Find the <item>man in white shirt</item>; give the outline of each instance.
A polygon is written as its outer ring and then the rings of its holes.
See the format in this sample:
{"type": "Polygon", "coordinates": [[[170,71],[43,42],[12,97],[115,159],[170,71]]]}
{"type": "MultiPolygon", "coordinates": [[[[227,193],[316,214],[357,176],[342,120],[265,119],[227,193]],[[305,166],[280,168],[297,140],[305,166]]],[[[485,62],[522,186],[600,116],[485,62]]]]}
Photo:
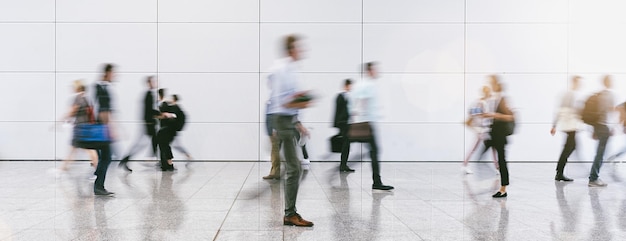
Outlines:
{"type": "MultiPolygon", "coordinates": [[[[378,116],[377,112],[378,106],[377,94],[375,81],[378,77],[376,69],[376,65],[373,61],[365,64],[366,78],[363,79],[356,84],[350,94],[349,109],[351,116],[351,124],[360,123],[368,123],[371,128],[371,138],[368,138],[372,168],[373,182],[372,189],[383,190],[391,190],[395,188],[393,186],[383,185],[380,175],[380,171],[378,159],[378,147],[377,147],[374,127],[374,123],[378,120],[378,116]]],[[[348,154],[344,154],[341,161],[343,163],[347,162],[348,154]]]]}
{"type": "Polygon", "coordinates": [[[268,77],[271,84],[272,93],[268,112],[271,116],[274,128],[278,137],[283,144],[282,146],[285,158],[286,176],[284,191],[285,207],[284,225],[290,225],[311,227],[314,223],[304,219],[297,213],[296,204],[297,195],[302,171],[300,162],[296,152],[295,136],[297,130],[307,136],[307,131],[299,122],[297,116],[300,109],[308,108],[311,99],[306,98],[307,92],[298,92],[297,69],[297,61],[301,59],[301,51],[298,45],[299,40],[297,36],[291,35],[285,38],[284,46],[286,51],[287,57],[277,62],[272,69],[268,77]]]}

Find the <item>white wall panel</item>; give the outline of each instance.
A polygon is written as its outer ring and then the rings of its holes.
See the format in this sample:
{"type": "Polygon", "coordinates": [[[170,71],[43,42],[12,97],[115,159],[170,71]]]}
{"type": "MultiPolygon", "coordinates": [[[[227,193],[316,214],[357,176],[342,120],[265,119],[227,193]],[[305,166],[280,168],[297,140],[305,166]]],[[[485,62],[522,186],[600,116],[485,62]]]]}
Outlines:
{"type": "Polygon", "coordinates": [[[260,0],[261,14],[261,22],[361,22],[361,1],[338,1],[328,0],[306,1],[274,0],[260,0]]]}
{"type": "Polygon", "coordinates": [[[100,66],[104,63],[113,63],[117,65],[120,72],[152,72],[156,71],[157,42],[156,37],[156,24],[57,24],[57,44],[56,48],[57,58],[57,70],[62,71],[100,71],[100,66]]]}
{"type": "Polygon", "coordinates": [[[380,99],[381,108],[380,112],[382,116],[381,122],[386,123],[401,122],[462,123],[464,116],[462,107],[464,102],[463,81],[463,75],[459,74],[382,74],[377,82],[380,99]]]}
{"type": "Polygon", "coordinates": [[[363,0],[363,18],[365,23],[372,22],[462,22],[464,19],[464,8],[465,2],[462,0],[442,0],[438,1],[420,0],[397,0],[393,1],[363,0]]]}
{"type": "Polygon", "coordinates": [[[49,91],[55,87],[54,74],[50,73],[0,73],[0,83],[8,83],[3,85],[3,94],[5,99],[4,104],[0,106],[0,113],[4,113],[0,116],[0,121],[13,121],[17,122],[24,121],[54,121],[54,103],[49,100],[54,100],[54,92],[49,91]]]}
{"type": "Polygon", "coordinates": [[[560,0],[546,1],[538,0],[516,1],[481,0],[474,0],[470,1],[466,1],[467,7],[467,21],[470,22],[563,22],[567,21],[568,15],[568,0],[560,0]]]}
{"type": "MultiPolygon", "coordinates": [[[[176,137],[180,139],[196,161],[197,160],[235,161],[241,161],[258,160],[259,156],[259,127],[258,123],[188,123],[183,131],[176,137]]],[[[176,159],[182,156],[174,154],[176,159]]]]}
{"type": "Polygon", "coordinates": [[[364,61],[379,61],[381,65],[381,71],[402,72],[458,72],[463,71],[463,24],[450,24],[416,25],[406,24],[400,25],[378,24],[369,24],[364,26],[363,41],[364,46],[363,55],[364,61]]]}
{"type": "Polygon", "coordinates": [[[19,22],[17,21],[32,22],[36,21],[39,22],[44,22],[42,21],[50,22],[54,21],[55,15],[55,2],[47,0],[30,0],[12,1],[8,0],[6,1],[0,1],[0,22],[6,21],[9,22],[19,22]]]}
{"type": "Polygon", "coordinates": [[[9,24],[5,23],[0,25],[0,33],[2,33],[2,38],[0,38],[0,67],[0,71],[53,71],[55,66],[54,59],[55,58],[54,39],[55,33],[53,24],[31,24],[21,23],[9,24]]]}
{"type": "Polygon", "coordinates": [[[596,1],[574,0],[569,0],[569,21],[572,23],[597,23],[601,26],[603,24],[613,24],[626,22],[626,17],[623,13],[623,11],[626,7],[626,2],[618,0],[600,0],[596,1]]]}
{"type": "Polygon", "coordinates": [[[58,21],[63,22],[156,22],[157,11],[157,1],[149,0],[138,0],[128,1],[120,0],[98,1],[70,0],[56,0],[56,16],[58,21]]]}
{"type": "Polygon", "coordinates": [[[301,62],[301,71],[308,72],[351,72],[358,71],[361,60],[361,26],[358,24],[262,24],[261,27],[260,51],[261,55],[261,71],[268,71],[277,58],[285,57],[283,44],[285,36],[291,34],[295,34],[302,37],[301,46],[304,58],[301,62]]]}
{"type": "Polygon", "coordinates": [[[566,25],[554,24],[518,24],[496,25],[484,25],[468,25],[467,29],[466,56],[466,70],[472,72],[563,72],[567,71],[567,30],[566,25]]]}
{"type": "Polygon", "coordinates": [[[26,122],[20,121],[18,122],[4,122],[0,128],[0,159],[7,160],[52,160],[54,157],[54,150],[55,140],[54,142],[55,128],[53,122],[26,122]]]}
{"type": "Polygon", "coordinates": [[[575,72],[622,72],[626,67],[626,63],[622,60],[626,54],[626,46],[623,45],[626,40],[626,35],[621,32],[616,30],[621,28],[624,24],[608,23],[603,24],[572,24],[570,28],[569,41],[569,70],[575,72]]]}
{"type": "Polygon", "coordinates": [[[259,18],[259,0],[231,0],[227,1],[213,0],[162,0],[158,2],[159,22],[256,22],[259,18]]]}
{"type": "Polygon", "coordinates": [[[231,23],[221,24],[159,24],[159,71],[164,72],[258,72],[259,54],[259,28],[258,24],[241,23],[237,24],[231,23]]]}
{"type": "MultiPolygon", "coordinates": [[[[180,99],[179,103],[186,113],[187,121],[196,123],[199,122],[205,123],[218,122],[236,122],[255,123],[259,121],[259,117],[258,113],[264,110],[259,110],[259,89],[258,74],[232,73],[208,74],[166,74],[159,74],[159,88],[166,88],[168,97],[174,94],[179,95],[180,99]]],[[[266,102],[263,98],[262,102],[266,102]]]]}
{"type": "MultiPolygon", "coordinates": [[[[459,161],[463,160],[464,154],[464,143],[463,138],[464,132],[464,126],[462,123],[454,124],[416,124],[409,123],[405,124],[394,124],[378,123],[375,130],[377,135],[381,155],[380,161],[459,161]]],[[[363,155],[365,159],[369,160],[368,150],[364,149],[363,155]]]]}

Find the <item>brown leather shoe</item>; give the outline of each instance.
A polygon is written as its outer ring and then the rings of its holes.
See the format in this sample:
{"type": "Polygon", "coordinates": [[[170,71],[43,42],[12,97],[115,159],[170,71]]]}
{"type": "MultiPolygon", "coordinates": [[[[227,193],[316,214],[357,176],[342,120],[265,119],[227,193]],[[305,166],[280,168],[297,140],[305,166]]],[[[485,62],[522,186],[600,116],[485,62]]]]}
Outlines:
{"type": "Polygon", "coordinates": [[[262,177],[264,179],[280,179],[280,176],[278,175],[270,175],[262,177]]]}
{"type": "Polygon", "coordinates": [[[308,221],[303,219],[299,214],[296,214],[288,217],[284,217],[284,225],[300,226],[307,227],[311,227],[314,225],[313,222],[308,221]]]}

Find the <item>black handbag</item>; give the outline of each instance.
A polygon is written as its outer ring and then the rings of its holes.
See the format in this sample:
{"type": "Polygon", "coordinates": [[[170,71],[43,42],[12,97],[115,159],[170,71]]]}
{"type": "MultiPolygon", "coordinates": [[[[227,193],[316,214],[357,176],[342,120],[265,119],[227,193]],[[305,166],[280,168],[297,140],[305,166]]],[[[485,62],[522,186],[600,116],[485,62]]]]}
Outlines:
{"type": "Polygon", "coordinates": [[[371,126],[369,122],[362,122],[360,123],[354,123],[349,125],[348,136],[350,141],[353,142],[366,142],[370,141],[373,137],[372,134],[372,130],[371,126]]]}
{"type": "Polygon", "coordinates": [[[334,153],[341,153],[342,151],[343,144],[344,140],[344,138],[342,135],[339,134],[332,136],[330,139],[331,152],[334,153]]]}

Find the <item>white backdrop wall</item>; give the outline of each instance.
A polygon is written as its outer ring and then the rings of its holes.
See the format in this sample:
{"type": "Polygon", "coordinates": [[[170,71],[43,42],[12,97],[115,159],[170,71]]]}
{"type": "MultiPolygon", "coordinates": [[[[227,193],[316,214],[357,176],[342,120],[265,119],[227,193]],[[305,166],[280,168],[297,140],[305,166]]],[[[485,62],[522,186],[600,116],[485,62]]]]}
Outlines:
{"type": "MultiPolygon", "coordinates": [[[[91,85],[98,79],[103,62],[118,65],[115,86],[117,128],[119,132],[118,152],[124,153],[141,132],[141,98],[145,90],[144,77],[158,74],[159,86],[182,96],[181,104],[189,115],[187,128],[179,137],[197,160],[268,160],[269,146],[264,127],[265,100],[268,96],[265,78],[272,62],[281,55],[279,44],[284,35],[294,33],[304,36],[305,58],[302,62],[302,85],[315,91],[320,97],[313,108],[302,111],[302,121],[313,131],[309,146],[312,160],[339,160],[338,154],[328,154],[328,138],[337,132],[331,124],[335,96],[346,78],[359,79],[359,64],[368,61],[379,61],[382,78],[379,82],[383,118],[377,126],[383,161],[461,161],[474,139],[474,134],[463,126],[467,110],[490,74],[500,74],[518,116],[518,133],[510,138],[509,161],[555,161],[563,143],[563,135],[552,137],[549,132],[557,99],[567,89],[569,76],[583,75],[583,93],[588,94],[599,89],[602,74],[613,74],[618,102],[624,101],[626,70],[626,35],[619,29],[626,21],[626,15],[621,13],[626,4],[619,0],[585,1],[581,0],[527,1],[473,0],[396,0],[390,1],[368,0],[303,0],[299,1],[283,0],[137,0],[133,1],[57,0],[0,0],[0,82],[3,87],[3,104],[0,109],[0,160],[49,159],[63,158],[69,150],[70,131],[55,123],[69,110],[72,80],[82,79],[91,85]]],[[[592,159],[594,143],[585,132],[579,136],[580,154],[573,159],[592,159]]],[[[609,144],[608,152],[613,152],[625,144],[623,135],[617,135],[609,144]]],[[[353,144],[353,150],[361,150],[359,144],[353,144]]]]}

